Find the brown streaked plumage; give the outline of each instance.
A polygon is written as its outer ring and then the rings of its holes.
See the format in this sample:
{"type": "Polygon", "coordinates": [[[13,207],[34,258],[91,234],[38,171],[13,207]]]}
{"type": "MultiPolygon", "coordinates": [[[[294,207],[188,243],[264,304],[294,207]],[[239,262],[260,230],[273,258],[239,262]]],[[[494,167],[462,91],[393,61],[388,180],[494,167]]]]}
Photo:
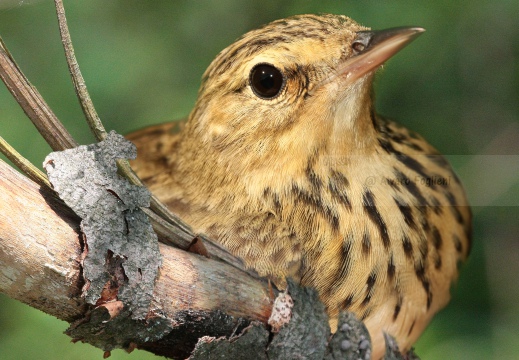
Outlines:
{"type": "Polygon", "coordinates": [[[304,15],[277,21],[246,34],[220,53],[205,72],[195,108],[177,135],[171,131],[172,125],[157,126],[128,136],[139,148],[139,157],[132,165],[153,192],[198,232],[206,234],[222,244],[260,274],[283,286],[286,276],[299,279],[303,285],[316,287],[328,309],[332,326],[340,310],[354,311],[365,322],[373,338],[373,358],[381,357],[385,349],[382,330],[394,336],[403,350],[408,350],[436,312],[448,302],[450,286],[457,276],[457,264],[465,259],[470,249],[471,216],[461,184],[443,157],[419,135],[375,114],[373,107],[372,82],[375,69],[423,30],[418,28],[404,28],[372,33],[343,15],[304,15]]]}

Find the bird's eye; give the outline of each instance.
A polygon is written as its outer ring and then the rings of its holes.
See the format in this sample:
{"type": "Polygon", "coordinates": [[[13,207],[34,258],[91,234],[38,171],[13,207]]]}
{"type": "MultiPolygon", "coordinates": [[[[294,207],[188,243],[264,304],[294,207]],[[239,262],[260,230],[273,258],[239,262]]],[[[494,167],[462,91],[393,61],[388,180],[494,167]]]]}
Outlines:
{"type": "Polygon", "coordinates": [[[249,80],[251,87],[256,95],[265,99],[271,99],[277,96],[283,88],[285,81],[283,74],[275,67],[269,64],[257,64],[251,71],[249,80]]]}

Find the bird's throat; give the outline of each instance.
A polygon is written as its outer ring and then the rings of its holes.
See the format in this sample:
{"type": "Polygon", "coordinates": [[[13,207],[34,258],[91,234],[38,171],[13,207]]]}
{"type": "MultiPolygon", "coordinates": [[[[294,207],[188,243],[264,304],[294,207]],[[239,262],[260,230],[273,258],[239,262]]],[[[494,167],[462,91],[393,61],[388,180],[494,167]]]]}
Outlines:
{"type": "Polygon", "coordinates": [[[371,79],[366,79],[353,84],[349,89],[349,91],[343,92],[336,98],[336,105],[329,108],[333,109],[333,129],[330,135],[330,152],[336,155],[362,155],[371,153],[376,145],[377,134],[374,105],[371,83],[371,79]]]}

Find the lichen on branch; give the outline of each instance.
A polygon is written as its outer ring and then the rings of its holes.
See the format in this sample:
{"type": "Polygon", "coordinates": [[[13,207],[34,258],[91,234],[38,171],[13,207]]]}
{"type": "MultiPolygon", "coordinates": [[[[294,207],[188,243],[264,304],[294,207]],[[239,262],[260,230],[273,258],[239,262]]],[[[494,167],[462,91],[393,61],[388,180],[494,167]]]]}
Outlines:
{"type": "Polygon", "coordinates": [[[86,245],[83,263],[83,272],[86,284],[83,290],[88,303],[95,305],[121,300],[125,309],[131,309],[132,319],[144,319],[147,315],[152,296],[154,284],[161,261],[157,238],[147,216],[140,208],[149,206],[150,193],[146,188],[133,185],[118,175],[116,160],[123,158],[135,158],[136,150],[133,144],[114,132],[110,132],[106,140],[90,145],[52,153],[45,158],[44,167],[54,188],[62,199],[82,218],[81,227],[86,245]]]}

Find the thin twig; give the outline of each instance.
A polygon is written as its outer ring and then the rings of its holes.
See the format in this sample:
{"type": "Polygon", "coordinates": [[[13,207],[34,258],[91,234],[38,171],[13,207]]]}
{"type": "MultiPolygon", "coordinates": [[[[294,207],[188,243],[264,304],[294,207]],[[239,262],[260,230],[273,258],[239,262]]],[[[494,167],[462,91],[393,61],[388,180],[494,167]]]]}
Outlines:
{"type": "Polygon", "coordinates": [[[0,77],[8,89],[26,114],[46,141],[54,151],[59,151],[77,146],[76,142],[37,91],[19,69],[4,43],[0,37],[0,77]]]}
{"type": "Polygon", "coordinates": [[[45,186],[52,190],[52,186],[49,181],[46,175],[29,161],[25,158],[19,153],[11,146],[0,136],[0,151],[16,166],[27,176],[32,180],[41,186],[45,186]]]}
{"type": "Polygon", "coordinates": [[[96,111],[88,91],[83,77],[76,59],[72,42],[66,19],[64,6],[62,0],[55,0],[55,4],[61,38],[69,70],[78,99],[89,126],[98,141],[104,140],[107,134],[107,133],[96,111]]]}

